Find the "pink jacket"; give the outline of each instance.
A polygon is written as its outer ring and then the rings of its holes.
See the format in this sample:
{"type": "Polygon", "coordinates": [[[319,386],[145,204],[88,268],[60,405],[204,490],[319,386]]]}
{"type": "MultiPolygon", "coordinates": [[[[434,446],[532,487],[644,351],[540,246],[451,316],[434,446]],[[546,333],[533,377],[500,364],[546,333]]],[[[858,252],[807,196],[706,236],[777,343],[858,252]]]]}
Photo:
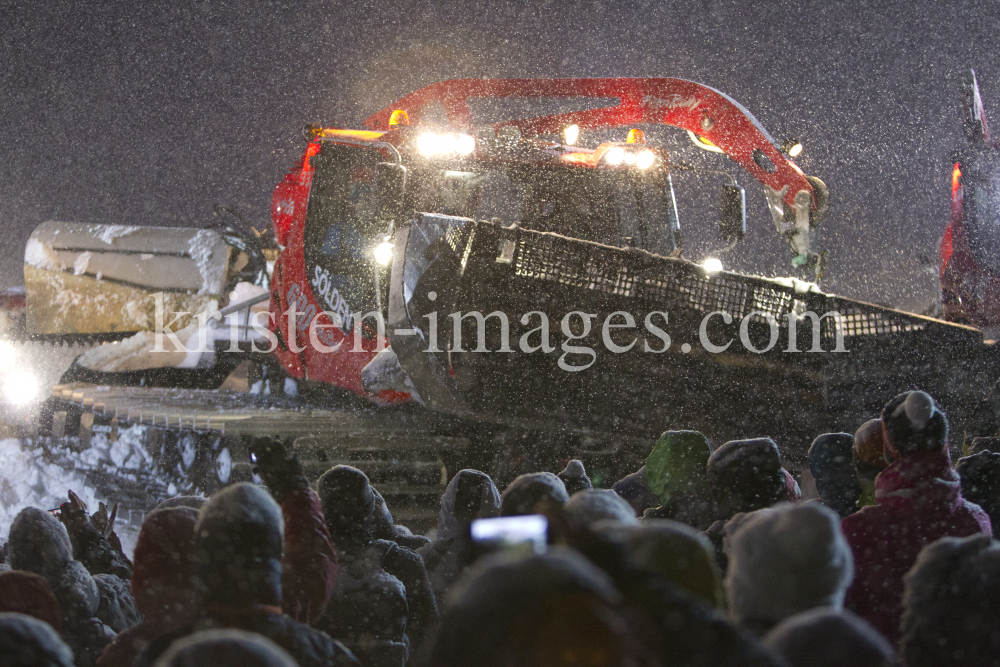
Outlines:
{"type": "Polygon", "coordinates": [[[875,503],[842,520],[842,531],[851,547],[855,563],[855,577],[847,595],[846,607],[871,623],[894,643],[899,640],[904,578],[923,546],[947,536],[962,537],[982,532],[992,534],[989,517],[980,507],[963,499],[958,476],[951,467],[950,455],[946,450],[933,452],[916,452],[899,458],[879,474],[875,483],[875,503]]]}

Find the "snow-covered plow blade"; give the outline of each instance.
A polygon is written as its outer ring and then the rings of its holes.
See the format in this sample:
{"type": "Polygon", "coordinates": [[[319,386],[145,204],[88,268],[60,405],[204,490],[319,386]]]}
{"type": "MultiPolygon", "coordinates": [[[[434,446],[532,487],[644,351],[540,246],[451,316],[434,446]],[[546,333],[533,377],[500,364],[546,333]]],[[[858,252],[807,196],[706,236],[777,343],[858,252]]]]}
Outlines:
{"type": "Polygon", "coordinates": [[[989,387],[1000,377],[1000,354],[984,343],[978,330],[825,294],[808,283],[709,271],[693,262],[470,219],[423,214],[397,231],[390,297],[388,330],[393,349],[425,402],[435,409],[507,422],[558,424],[604,432],[656,433],[666,428],[697,428],[720,440],[779,432],[804,445],[825,429],[852,429],[878,412],[888,395],[919,386],[939,397],[959,424],[980,406],[989,387]],[[955,382],[962,378],[982,377],[983,383],[955,382]]]}
{"type": "MultiPolygon", "coordinates": [[[[49,221],[39,225],[28,240],[25,251],[24,273],[27,303],[27,333],[32,334],[96,334],[152,330],[155,324],[156,294],[161,292],[163,312],[204,312],[223,292],[234,251],[219,233],[205,229],[96,225],[49,221]]],[[[185,327],[188,322],[176,320],[174,327],[185,327]]]]}

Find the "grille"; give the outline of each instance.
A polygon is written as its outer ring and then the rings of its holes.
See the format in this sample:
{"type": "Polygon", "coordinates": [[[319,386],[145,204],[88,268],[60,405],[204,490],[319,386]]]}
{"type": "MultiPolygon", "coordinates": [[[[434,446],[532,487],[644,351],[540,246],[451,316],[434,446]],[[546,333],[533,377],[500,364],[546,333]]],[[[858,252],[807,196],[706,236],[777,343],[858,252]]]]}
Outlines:
{"type": "MultiPolygon", "coordinates": [[[[615,248],[541,232],[517,229],[516,252],[512,265],[515,275],[637,300],[649,306],[668,311],[686,310],[693,313],[728,312],[736,321],[753,313],[751,321],[766,321],[768,316],[773,317],[781,327],[787,327],[787,316],[791,313],[813,312],[820,316],[833,311],[840,317],[824,317],[821,322],[821,334],[824,342],[833,342],[839,325],[842,337],[879,336],[925,330],[931,321],[865,304],[817,293],[798,294],[794,287],[759,278],[725,273],[706,275],[702,269],[688,261],[657,256],[640,251],[615,248]]],[[[940,322],[941,327],[953,327],[940,322]]]]}

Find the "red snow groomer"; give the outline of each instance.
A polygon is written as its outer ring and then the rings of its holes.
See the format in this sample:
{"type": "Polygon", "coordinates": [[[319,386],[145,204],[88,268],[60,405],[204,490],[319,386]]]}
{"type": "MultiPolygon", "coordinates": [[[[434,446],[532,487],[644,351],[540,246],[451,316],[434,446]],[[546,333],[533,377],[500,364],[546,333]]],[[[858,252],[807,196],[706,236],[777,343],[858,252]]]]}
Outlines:
{"type": "MultiPolygon", "coordinates": [[[[822,267],[809,237],[826,212],[827,192],[821,180],[804,174],[747,110],[714,88],[678,79],[567,79],[563,80],[452,80],[424,87],[368,118],[366,130],[310,128],[303,161],[275,189],[271,216],[281,252],[273,272],[271,314],[279,364],[304,387],[334,387],[383,404],[415,400],[435,412],[545,433],[652,434],[667,428],[699,428],[720,441],[755,433],[783,433],[807,442],[818,432],[876,411],[887,395],[918,385],[944,395],[930,351],[982,344],[975,330],[822,293],[815,284],[790,278],[770,279],[722,271],[717,261],[692,262],[682,257],[681,221],[672,180],[687,168],[644,139],[642,127],[671,126],[687,133],[697,146],[722,154],[715,174],[736,164],[762,188],[774,221],[798,268],[822,267]],[[524,99],[590,106],[548,115],[524,113],[524,99]]],[[[745,190],[730,176],[719,195],[719,233],[733,243],[746,233],[745,190]]]]}
{"type": "Polygon", "coordinates": [[[940,246],[940,267],[939,271],[941,306],[944,319],[983,328],[989,337],[995,337],[1000,323],[1000,148],[990,135],[974,71],[970,69],[961,73],[959,79],[965,142],[952,158],[951,216],[940,246]]]}

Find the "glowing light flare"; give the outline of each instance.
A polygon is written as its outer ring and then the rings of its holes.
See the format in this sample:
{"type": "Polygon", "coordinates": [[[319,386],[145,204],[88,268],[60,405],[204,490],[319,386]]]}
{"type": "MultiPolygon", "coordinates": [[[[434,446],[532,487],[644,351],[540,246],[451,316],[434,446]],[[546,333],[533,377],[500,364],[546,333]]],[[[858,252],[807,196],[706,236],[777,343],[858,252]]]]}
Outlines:
{"type": "Polygon", "coordinates": [[[616,166],[622,164],[625,158],[625,152],[623,148],[619,146],[616,146],[609,149],[605,154],[604,158],[607,164],[616,166]]]}
{"type": "Polygon", "coordinates": [[[476,146],[474,137],[469,135],[439,134],[429,132],[420,135],[417,140],[417,149],[420,154],[426,157],[453,154],[467,155],[472,153],[476,146]]]}
{"type": "Polygon", "coordinates": [[[35,375],[28,371],[21,369],[16,369],[7,374],[3,381],[2,392],[5,399],[10,403],[16,405],[25,405],[35,400],[39,393],[40,387],[39,382],[35,375]]]}
{"type": "Polygon", "coordinates": [[[723,270],[723,266],[722,261],[716,258],[710,257],[705,259],[702,265],[703,268],[707,274],[712,275],[717,273],[723,270]]]}
{"type": "Polygon", "coordinates": [[[644,170],[649,168],[654,164],[656,157],[652,151],[648,150],[643,150],[636,156],[636,166],[639,168],[644,170]]]}
{"type": "Polygon", "coordinates": [[[797,143],[789,149],[789,156],[794,158],[801,154],[803,147],[801,143],[797,143]]]}
{"type": "Polygon", "coordinates": [[[563,128],[560,133],[560,137],[563,144],[568,145],[574,145],[578,141],[580,133],[580,127],[574,123],[563,128]]]}
{"type": "Polygon", "coordinates": [[[6,370],[14,365],[16,357],[14,346],[5,341],[0,341],[0,370],[6,370]]]}
{"type": "Polygon", "coordinates": [[[961,180],[962,174],[959,163],[955,163],[954,165],[952,177],[952,196],[954,197],[956,193],[961,186],[961,180]]]}
{"type": "Polygon", "coordinates": [[[627,165],[633,165],[636,163],[637,157],[636,153],[632,152],[633,151],[629,151],[624,154],[623,162],[627,165]]]}
{"type": "Polygon", "coordinates": [[[388,266],[392,261],[394,253],[394,244],[388,241],[384,241],[376,246],[373,253],[376,261],[380,266],[388,266]]]}
{"type": "Polygon", "coordinates": [[[641,129],[634,128],[629,130],[628,135],[627,133],[626,143],[631,144],[645,144],[645,140],[644,133],[641,129]]]}

